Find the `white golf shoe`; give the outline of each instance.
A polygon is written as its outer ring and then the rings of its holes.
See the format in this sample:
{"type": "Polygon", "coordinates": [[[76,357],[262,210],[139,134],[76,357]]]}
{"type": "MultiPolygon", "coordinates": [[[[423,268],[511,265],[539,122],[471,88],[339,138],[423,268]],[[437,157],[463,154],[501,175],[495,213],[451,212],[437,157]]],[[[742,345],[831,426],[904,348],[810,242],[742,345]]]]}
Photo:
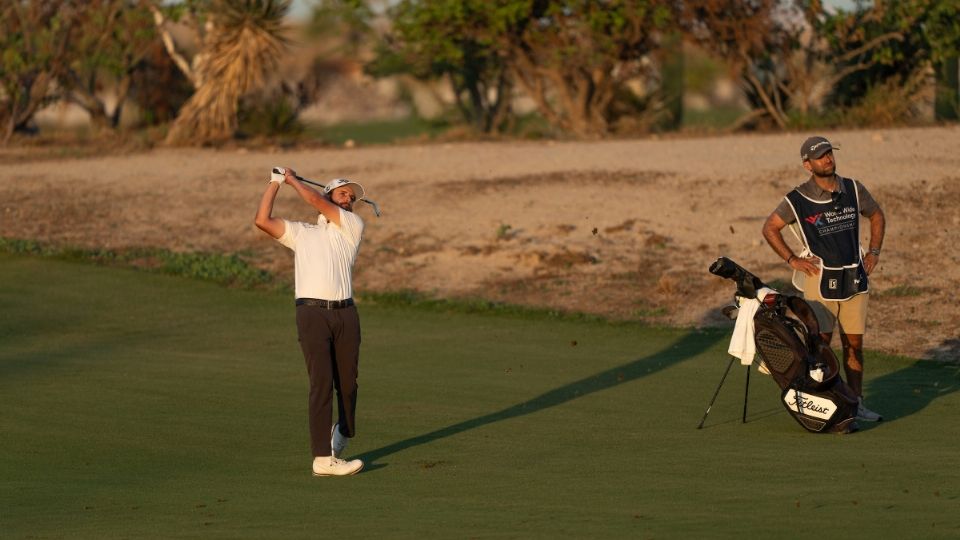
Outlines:
{"type": "Polygon", "coordinates": [[[863,401],[862,397],[858,397],[858,405],[856,417],[860,420],[870,422],[875,422],[882,421],[883,417],[879,414],[872,411],[868,409],[863,405],[863,401]]]}
{"type": "Polygon", "coordinates": [[[342,434],[338,428],[339,424],[334,424],[334,425],[331,431],[331,444],[332,454],[335,458],[341,456],[348,442],[348,438],[342,435],[342,434]]]}
{"type": "Polygon", "coordinates": [[[319,456],[314,458],[312,469],[314,476],[345,476],[357,474],[364,466],[362,461],[358,459],[348,461],[332,456],[319,456]]]}

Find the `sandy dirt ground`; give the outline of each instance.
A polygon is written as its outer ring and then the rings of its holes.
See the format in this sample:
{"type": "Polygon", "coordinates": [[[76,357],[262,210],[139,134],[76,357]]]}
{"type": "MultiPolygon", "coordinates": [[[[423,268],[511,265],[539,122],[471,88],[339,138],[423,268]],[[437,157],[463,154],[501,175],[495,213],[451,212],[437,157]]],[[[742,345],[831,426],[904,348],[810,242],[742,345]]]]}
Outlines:
{"type": "MultiPolygon", "coordinates": [[[[799,144],[808,134],[784,134],[588,142],[510,142],[438,144],[340,149],[163,149],[103,157],[63,158],[40,148],[0,149],[0,235],[75,246],[113,248],[151,246],[182,250],[241,252],[254,264],[292,280],[292,254],[252,226],[252,219],[272,165],[291,165],[303,176],[324,181],[341,175],[361,182],[385,212],[378,220],[365,204],[358,211],[368,224],[354,276],[357,292],[413,289],[436,297],[476,298],[600,314],[616,319],[641,319],[657,325],[730,326],[718,310],[732,299],[733,283],[710,275],[706,269],[720,254],[730,257],[769,283],[788,283],[791,272],[760,237],[762,223],[786,192],[807,178],[799,159],[799,144]]],[[[872,276],[866,347],[912,356],[956,360],[960,354],[960,263],[960,128],[955,127],[825,132],[841,149],[836,153],[839,173],[861,180],[886,211],[888,229],[879,267],[872,276]]],[[[315,214],[287,187],[282,188],[274,215],[313,221],[315,214]]]]}

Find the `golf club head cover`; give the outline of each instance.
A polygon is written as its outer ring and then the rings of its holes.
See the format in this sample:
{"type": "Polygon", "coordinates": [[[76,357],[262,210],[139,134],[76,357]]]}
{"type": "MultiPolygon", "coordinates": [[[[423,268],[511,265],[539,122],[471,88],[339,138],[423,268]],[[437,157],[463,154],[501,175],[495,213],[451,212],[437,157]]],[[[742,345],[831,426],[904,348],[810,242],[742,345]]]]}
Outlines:
{"type": "Polygon", "coordinates": [[[709,272],[720,277],[732,280],[737,284],[737,294],[747,298],[754,298],[759,290],[766,286],[761,280],[733,261],[725,257],[720,257],[709,267],[709,272]]]}

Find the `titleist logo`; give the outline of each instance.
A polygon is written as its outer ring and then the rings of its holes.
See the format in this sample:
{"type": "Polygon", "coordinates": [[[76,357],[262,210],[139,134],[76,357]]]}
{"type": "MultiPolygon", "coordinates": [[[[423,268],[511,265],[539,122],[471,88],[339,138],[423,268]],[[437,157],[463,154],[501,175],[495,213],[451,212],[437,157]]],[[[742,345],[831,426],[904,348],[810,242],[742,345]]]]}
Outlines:
{"type": "Polygon", "coordinates": [[[786,393],[783,397],[784,402],[793,410],[800,409],[803,414],[825,420],[828,420],[835,413],[835,404],[828,399],[818,396],[803,394],[796,391],[791,391],[786,393]]]}
{"type": "Polygon", "coordinates": [[[809,151],[813,152],[814,151],[820,146],[825,145],[829,145],[830,143],[826,141],[821,141],[809,147],[809,151]]]}

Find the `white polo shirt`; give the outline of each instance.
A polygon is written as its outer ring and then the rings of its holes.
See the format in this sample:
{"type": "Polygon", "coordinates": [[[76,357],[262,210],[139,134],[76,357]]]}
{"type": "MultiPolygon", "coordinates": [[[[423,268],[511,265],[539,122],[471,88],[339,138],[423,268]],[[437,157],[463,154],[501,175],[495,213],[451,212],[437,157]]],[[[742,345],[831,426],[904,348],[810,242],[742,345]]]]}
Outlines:
{"type": "Polygon", "coordinates": [[[342,300],[352,297],[352,268],[357,255],[364,227],[362,219],[354,213],[340,209],[340,226],[331,223],[321,213],[316,224],[284,220],[285,232],[277,241],[295,252],[295,297],[331,300],[342,300]]]}

